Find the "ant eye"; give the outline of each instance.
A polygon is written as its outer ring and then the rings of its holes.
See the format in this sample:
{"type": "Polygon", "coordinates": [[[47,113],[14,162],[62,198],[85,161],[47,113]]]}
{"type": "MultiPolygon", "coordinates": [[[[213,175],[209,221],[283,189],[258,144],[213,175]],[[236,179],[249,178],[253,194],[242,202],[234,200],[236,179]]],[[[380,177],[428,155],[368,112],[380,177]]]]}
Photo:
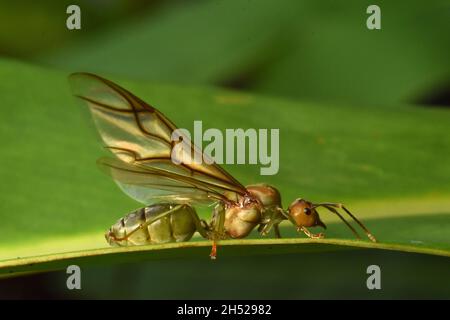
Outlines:
{"type": "Polygon", "coordinates": [[[304,212],[306,215],[310,215],[311,213],[311,212],[310,208],[304,208],[304,212]]]}

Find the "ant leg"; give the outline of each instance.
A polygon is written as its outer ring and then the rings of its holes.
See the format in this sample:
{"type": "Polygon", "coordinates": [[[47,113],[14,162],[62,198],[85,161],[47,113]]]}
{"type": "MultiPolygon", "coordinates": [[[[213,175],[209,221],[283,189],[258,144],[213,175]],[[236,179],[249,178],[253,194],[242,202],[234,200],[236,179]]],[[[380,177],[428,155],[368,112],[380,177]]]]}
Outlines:
{"type": "Polygon", "coordinates": [[[258,227],[257,231],[260,233],[262,233],[265,228],[265,225],[264,224],[260,224],[258,227]]]}
{"type": "Polygon", "coordinates": [[[201,220],[197,214],[193,209],[190,213],[194,221],[194,223],[196,227],[196,229],[203,238],[210,239],[210,234],[209,236],[207,224],[204,220],[201,220]]]}
{"type": "Polygon", "coordinates": [[[274,231],[276,238],[281,238],[281,232],[280,234],[279,224],[275,224],[274,227],[274,231]]]}
{"type": "Polygon", "coordinates": [[[225,237],[224,227],[225,217],[225,210],[224,205],[220,204],[215,208],[213,219],[214,223],[213,230],[210,234],[209,237],[213,242],[212,249],[211,248],[210,258],[214,260],[217,258],[217,241],[220,239],[225,237]]]}
{"type": "Polygon", "coordinates": [[[269,233],[272,228],[274,224],[272,221],[270,221],[264,224],[261,223],[258,228],[258,232],[259,232],[261,236],[267,236],[268,232],[269,233]]]}
{"type": "Polygon", "coordinates": [[[305,235],[312,239],[323,239],[325,237],[323,233],[313,234],[315,233],[310,232],[307,228],[302,226],[303,227],[298,228],[298,231],[303,231],[305,235]]]}
{"type": "Polygon", "coordinates": [[[283,220],[291,218],[290,217],[287,213],[286,214],[282,208],[277,207],[277,208],[271,210],[270,218],[266,224],[260,224],[258,231],[263,236],[269,234],[272,228],[274,229],[274,233],[276,238],[281,238],[281,234],[280,232],[279,225],[283,220]]]}

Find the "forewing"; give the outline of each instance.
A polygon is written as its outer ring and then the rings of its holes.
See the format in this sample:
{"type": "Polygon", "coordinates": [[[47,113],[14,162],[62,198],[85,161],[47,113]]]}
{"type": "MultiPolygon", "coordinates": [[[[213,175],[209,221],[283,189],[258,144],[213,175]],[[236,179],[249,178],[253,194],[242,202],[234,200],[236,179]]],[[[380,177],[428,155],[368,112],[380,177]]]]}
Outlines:
{"type": "MultiPolygon", "coordinates": [[[[112,176],[127,194],[144,203],[148,202],[145,193],[153,194],[149,189],[156,190],[159,182],[153,177],[168,179],[167,174],[171,173],[170,180],[172,184],[183,184],[184,196],[189,193],[192,199],[204,197],[196,195],[200,192],[196,185],[201,185],[203,189],[207,189],[219,194],[225,191],[231,191],[242,195],[246,192],[244,187],[224,170],[209,159],[183,135],[179,141],[172,141],[172,134],[177,128],[171,121],[160,112],[126,90],[110,81],[92,74],[84,73],[77,73],[70,76],[72,87],[75,95],[87,103],[93,116],[96,125],[105,144],[122,162],[149,170],[140,179],[151,179],[147,184],[126,183],[118,179],[118,174],[112,176]],[[203,159],[200,163],[194,160],[203,159]],[[179,143],[183,145],[181,149],[179,143]]],[[[166,191],[165,197],[177,197],[181,195],[174,192],[181,190],[172,187],[166,191]]]]}

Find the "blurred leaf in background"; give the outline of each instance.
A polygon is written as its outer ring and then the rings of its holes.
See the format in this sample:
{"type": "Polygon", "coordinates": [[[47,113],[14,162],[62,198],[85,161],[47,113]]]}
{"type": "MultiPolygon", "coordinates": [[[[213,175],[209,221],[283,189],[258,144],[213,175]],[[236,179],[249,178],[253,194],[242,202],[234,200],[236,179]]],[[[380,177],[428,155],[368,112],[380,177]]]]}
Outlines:
{"type": "Polygon", "coordinates": [[[38,2],[29,0],[0,2],[0,54],[7,56],[19,58],[31,58],[60,48],[68,45],[73,41],[84,37],[83,33],[71,32],[66,28],[66,21],[67,17],[66,10],[69,5],[76,4],[82,8],[82,14],[83,28],[95,32],[109,27],[119,21],[123,23],[137,15],[144,8],[152,12],[157,10],[158,4],[162,1],[110,0],[97,0],[93,1],[85,0],[74,1],[66,0],[60,1],[42,0],[38,2]]]}
{"type": "Polygon", "coordinates": [[[265,63],[279,48],[277,38],[284,33],[287,25],[298,6],[295,1],[287,2],[281,5],[275,1],[221,1],[193,1],[179,2],[171,6],[166,6],[156,14],[141,17],[130,23],[118,22],[114,28],[97,33],[85,29],[83,39],[68,47],[42,57],[39,61],[66,69],[90,70],[99,73],[112,73],[131,78],[147,79],[168,82],[191,83],[213,83],[238,76],[242,71],[256,64],[265,63]]]}
{"type": "Polygon", "coordinates": [[[368,14],[364,14],[373,1],[358,1],[307,1],[304,8],[298,12],[298,17],[292,24],[290,40],[290,47],[281,58],[264,68],[264,75],[255,80],[255,89],[262,92],[314,100],[320,99],[350,101],[374,104],[388,104],[400,102],[417,102],[428,95],[432,94],[435,87],[441,90],[450,90],[450,60],[448,56],[450,52],[450,5],[448,1],[407,1],[376,1],[381,10],[381,30],[368,30],[365,25],[368,14]]]}
{"type": "MultiPolygon", "coordinates": [[[[409,1],[406,9],[404,2],[378,1],[382,14],[382,30],[370,31],[366,26],[366,10],[371,1],[271,1],[212,0],[212,1],[169,2],[144,10],[132,20],[119,17],[111,28],[95,28],[92,21],[104,8],[98,5],[96,14],[86,15],[82,22],[87,24],[70,43],[55,50],[48,50],[30,58],[38,62],[65,69],[74,69],[113,74],[134,78],[180,83],[210,83],[254,90],[260,92],[312,100],[348,101],[373,104],[390,104],[400,102],[423,102],[432,101],[437,104],[449,104],[446,95],[450,86],[450,37],[444,35],[449,32],[450,10],[448,1],[409,1]],[[432,95],[439,95],[443,98],[435,102],[432,95]]],[[[66,33],[68,38],[78,32],[55,28],[66,33]]],[[[85,5],[87,12],[93,5],[85,5]]]]}

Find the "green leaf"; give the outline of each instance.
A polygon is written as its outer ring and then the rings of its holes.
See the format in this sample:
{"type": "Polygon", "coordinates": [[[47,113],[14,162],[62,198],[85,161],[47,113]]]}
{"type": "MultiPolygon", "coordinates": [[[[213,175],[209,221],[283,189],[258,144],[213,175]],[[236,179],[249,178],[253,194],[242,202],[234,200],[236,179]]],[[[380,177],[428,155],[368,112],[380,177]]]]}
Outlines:
{"type": "MultiPolygon", "coordinates": [[[[305,239],[298,238],[291,227],[286,226],[282,228],[283,239],[255,239],[257,235],[253,235],[252,239],[219,241],[218,259],[236,256],[271,255],[279,255],[295,253],[327,252],[341,250],[368,249],[398,251],[450,257],[450,245],[449,241],[450,227],[450,215],[432,215],[428,214],[415,217],[389,218],[370,221],[371,226],[381,241],[379,244],[366,241],[341,239],[332,238],[319,240],[305,239]]],[[[82,266],[91,265],[125,263],[180,258],[194,258],[207,260],[211,249],[211,242],[195,239],[188,242],[114,248],[103,248],[59,253],[13,259],[0,262],[0,276],[19,273],[45,271],[63,269],[72,264],[82,266]]],[[[46,242],[46,246],[53,247],[57,246],[56,242],[72,244],[78,241],[78,245],[92,246],[92,240],[100,246],[98,239],[102,237],[100,232],[84,239],[74,238],[59,239],[52,243],[46,242]]],[[[349,232],[340,224],[335,223],[329,226],[328,236],[348,236],[349,232]]]]}
{"type": "MultiPolygon", "coordinates": [[[[379,244],[353,240],[351,233],[333,217],[322,215],[328,226],[327,235],[329,239],[320,244],[309,240],[290,239],[299,237],[289,225],[282,231],[288,239],[276,240],[246,240],[224,243],[224,254],[248,254],[250,245],[268,253],[270,247],[285,248],[294,252],[351,247],[368,247],[418,252],[448,256],[450,249],[449,197],[450,155],[449,119],[446,110],[419,107],[377,108],[343,105],[336,108],[332,105],[295,102],[208,87],[190,87],[131,82],[113,78],[117,82],[158,108],[178,125],[190,129],[194,120],[203,120],[203,128],[280,128],[280,170],[276,176],[259,176],[259,166],[227,165],[227,169],[244,184],[266,182],[275,185],[282,193],[285,207],[298,196],[315,201],[342,201],[363,220],[380,240],[379,244]]],[[[209,243],[202,242],[119,249],[106,248],[102,233],[117,219],[141,205],[126,197],[109,178],[97,171],[95,160],[104,153],[87,111],[79,106],[68,91],[67,74],[5,60],[0,60],[0,78],[10,80],[0,82],[2,154],[0,161],[0,212],[2,241],[0,245],[1,272],[57,268],[71,259],[83,262],[122,261],[145,258],[152,259],[202,254],[207,258],[209,243]]],[[[201,215],[209,218],[209,212],[202,210],[201,215]]]]}

